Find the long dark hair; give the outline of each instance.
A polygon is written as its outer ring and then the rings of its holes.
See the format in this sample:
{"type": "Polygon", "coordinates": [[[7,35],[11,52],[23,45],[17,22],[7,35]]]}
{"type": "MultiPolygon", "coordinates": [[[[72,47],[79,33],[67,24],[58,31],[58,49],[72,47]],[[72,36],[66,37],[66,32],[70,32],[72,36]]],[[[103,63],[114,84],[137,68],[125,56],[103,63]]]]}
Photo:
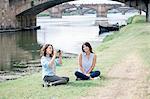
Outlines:
{"type": "Polygon", "coordinates": [[[89,47],[90,52],[93,53],[92,48],[89,42],[84,42],[86,43],[83,43],[82,47],[82,51],[85,52],[83,48],[84,46],[84,45],[88,47],[89,47]]]}
{"type": "Polygon", "coordinates": [[[50,57],[52,57],[54,52],[54,49],[52,45],[50,44],[46,44],[42,46],[44,47],[41,48],[41,56],[46,56],[46,50],[50,45],[52,48],[52,54],[51,52],[50,57]]]}

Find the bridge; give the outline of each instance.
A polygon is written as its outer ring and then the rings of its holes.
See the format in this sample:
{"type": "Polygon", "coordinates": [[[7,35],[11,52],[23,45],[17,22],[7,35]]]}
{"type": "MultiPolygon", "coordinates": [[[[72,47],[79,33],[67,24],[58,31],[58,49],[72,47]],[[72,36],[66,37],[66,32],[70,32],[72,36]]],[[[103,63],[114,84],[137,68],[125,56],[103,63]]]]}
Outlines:
{"type": "Polygon", "coordinates": [[[1,0],[0,3],[0,29],[16,29],[16,28],[20,29],[28,27],[30,28],[31,27],[36,26],[36,15],[43,11],[56,5],[57,5],[70,1],[74,1],[72,0],[1,0]]]}
{"type": "Polygon", "coordinates": [[[105,3],[101,4],[97,3],[93,4],[92,2],[92,4],[88,3],[84,4],[70,3],[67,3],[63,4],[53,7],[49,9],[50,16],[53,18],[60,18],[62,17],[62,13],[67,9],[69,9],[76,8],[73,10],[77,10],[81,11],[79,12],[82,16],[87,10],[83,11],[83,8],[88,8],[88,10],[91,9],[95,11],[96,11],[96,16],[99,17],[107,17],[107,12],[109,9],[121,7],[123,5],[119,4],[103,4],[105,3]]]}
{"type": "MultiPolygon", "coordinates": [[[[36,15],[43,11],[47,9],[63,3],[71,1],[75,1],[73,0],[0,0],[0,29],[13,29],[15,28],[22,29],[27,27],[31,28],[35,26],[36,26],[36,15]]],[[[118,1],[137,8],[141,10],[146,11],[146,18],[149,23],[150,21],[150,0],[115,0],[113,1],[118,1]]],[[[98,5],[94,4],[90,5],[91,4],[86,4],[86,8],[87,7],[90,7],[94,9],[96,9],[98,18],[100,16],[106,16],[106,12],[108,8],[104,4],[102,5],[98,5]]],[[[97,1],[101,1],[103,0],[99,0],[97,1]]],[[[92,1],[94,0],[89,0],[92,1]]],[[[84,6],[85,6],[85,5],[81,5],[84,6]]]]}
{"type": "Polygon", "coordinates": [[[138,9],[146,12],[146,21],[149,22],[150,22],[150,0],[114,0],[112,1],[116,1],[124,3],[129,6],[132,7],[134,7],[138,9]]]}
{"type": "Polygon", "coordinates": [[[140,10],[133,8],[135,7],[122,6],[121,7],[115,8],[113,8],[109,9],[108,13],[114,12],[115,13],[122,13],[122,15],[124,15],[128,12],[132,11],[133,12],[139,12],[137,13],[141,14],[140,10]],[[114,10],[114,11],[113,12],[113,10],[114,10]]]}

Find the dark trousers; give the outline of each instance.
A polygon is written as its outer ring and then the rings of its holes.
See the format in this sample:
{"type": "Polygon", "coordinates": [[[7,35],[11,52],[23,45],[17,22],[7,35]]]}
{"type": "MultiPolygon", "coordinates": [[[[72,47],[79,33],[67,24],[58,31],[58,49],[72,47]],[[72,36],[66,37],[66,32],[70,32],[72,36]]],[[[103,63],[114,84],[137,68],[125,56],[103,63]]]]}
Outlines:
{"type": "Polygon", "coordinates": [[[51,84],[55,86],[58,85],[65,84],[69,82],[69,78],[67,77],[60,77],[55,75],[53,76],[46,76],[43,78],[44,82],[53,83],[51,84]]]}
{"type": "Polygon", "coordinates": [[[86,75],[80,72],[76,71],[75,74],[76,77],[81,79],[82,80],[89,80],[91,76],[91,78],[92,78],[100,76],[100,71],[94,71],[90,72],[90,76],[86,76],[86,75]]]}

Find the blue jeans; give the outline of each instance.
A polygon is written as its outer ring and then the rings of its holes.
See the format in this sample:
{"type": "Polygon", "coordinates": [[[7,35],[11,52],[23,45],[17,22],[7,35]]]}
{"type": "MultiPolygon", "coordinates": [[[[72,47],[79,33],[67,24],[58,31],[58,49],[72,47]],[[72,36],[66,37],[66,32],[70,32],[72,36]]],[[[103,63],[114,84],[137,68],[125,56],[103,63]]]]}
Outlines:
{"type": "Polygon", "coordinates": [[[90,76],[86,76],[86,75],[80,72],[76,71],[75,74],[76,77],[81,79],[82,80],[89,80],[91,76],[91,78],[92,78],[100,76],[100,71],[92,71],[90,72],[90,76]]]}

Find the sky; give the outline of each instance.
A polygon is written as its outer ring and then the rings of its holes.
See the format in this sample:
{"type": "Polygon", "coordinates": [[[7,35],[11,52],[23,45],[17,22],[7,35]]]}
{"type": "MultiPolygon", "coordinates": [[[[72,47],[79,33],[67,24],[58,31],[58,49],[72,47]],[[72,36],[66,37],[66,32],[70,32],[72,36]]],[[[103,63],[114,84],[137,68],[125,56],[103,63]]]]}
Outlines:
{"type": "Polygon", "coordinates": [[[123,3],[115,2],[117,1],[105,0],[77,0],[75,1],[70,2],[68,3],[75,4],[121,4],[123,3]]]}

